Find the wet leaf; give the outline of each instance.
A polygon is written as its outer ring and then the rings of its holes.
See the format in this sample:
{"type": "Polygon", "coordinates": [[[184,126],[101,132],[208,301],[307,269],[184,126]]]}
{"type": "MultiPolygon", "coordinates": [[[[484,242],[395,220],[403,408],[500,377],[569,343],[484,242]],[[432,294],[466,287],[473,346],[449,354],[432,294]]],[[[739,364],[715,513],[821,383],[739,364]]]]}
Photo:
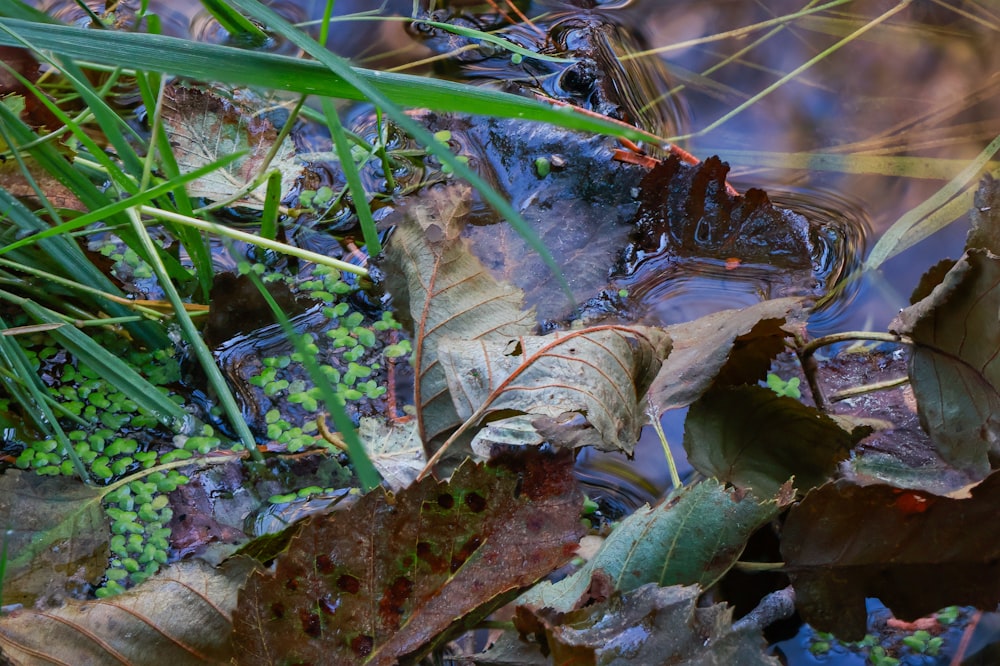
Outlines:
{"type": "Polygon", "coordinates": [[[804,318],[805,300],[797,297],[764,301],[743,309],[725,310],[688,322],[667,327],[666,331],[673,341],[673,348],[670,355],[664,362],[650,390],[649,400],[662,411],[689,405],[711,386],[724,368],[723,381],[727,384],[754,382],[763,378],[770,364],[770,358],[763,359],[778,351],[788,333],[782,328],[790,320],[804,318]],[[747,355],[734,353],[734,349],[746,349],[747,355]]]}
{"type": "Polygon", "coordinates": [[[844,640],[860,639],[865,632],[866,618],[865,597],[877,597],[901,619],[912,620],[946,606],[970,604],[984,609],[995,607],[1000,600],[1000,523],[995,516],[1000,497],[1000,475],[994,473],[971,491],[971,499],[953,499],[885,485],[858,486],[842,481],[815,489],[790,510],[782,532],[781,551],[793,579],[800,614],[818,631],[831,631],[844,640]]]}
{"type": "Polygon", "coordinates": [[[544,609],[537,611],[521,607],[514,623],[524,634],[526,629],[537,635],[542,634],[555,664],[610,665],[682,663],[691,666],[727,666],[732,664],[778,666],[778,660],[763,653],[765,643],[759,634],[732,631],[732,609],[724,604],[697,605],[701,590],[698,586],[659,587],[648,583],[627,594],[616,593],[607,601],[567,613],[544,609]]]}
{"type": "Polygon", "coordinates": [[[974,197],[974,202],[971,214],[971,229],[967,238],[966,249],[977,248],[988,250],[994,254],[1000,254],[1000,182],[990,174],[986,172],[974,197]]]}
{"type": "Polygon", "coordinates": [[[0,518],[3,529],[7,531],[6,542],[7,559],[3,587],[3,603],[20,603],[30,607],[40,597],[53,596],[57,598],[76,592],[79,588],[100,578],[107,565],[110,531],[101,504],[102,493],[98,489],[82,485],[78,480],[64,477],[43,477],[11,469],[0,475],[0,518]]]}
{"type": "Polygon", "coordinates": [[[910,376],[922,423],[943,459],[976,479],[982,479],[990,469],[988,453],[1000,449],[1000,328],[997,321],[1000,303],[1000,258],[984,250],[971,249],[965,254],[927,298],[902,311],[891,328],[914,339],[914,346],[910,366],[910,376]]]}
{"type": "Polygon", "coordinates": [[[397,492],[411,484],[423,468],[426,462],[423,448],[416,432],[416,422],[412,420],[402,424],[389,424],[380,418],[370,417],[361,417],[359,425],[359,435],[374,466],[390,489],[397,492]]]}
{"type": "MultiPolygon", "coordinates": [[[[189,195],[213,201],[229,200],[258,177],[268,154],[277,138],[278,131],[267,117],[255,110],[213,93],[176,85],[166,87],[163,102],[163,122],[181,172],[188,172],[207,165],[227,155],[246,152],[245,156],[226,167],[189,183],[187,189],[189,195]]],[[[295,150],[292,140],[286,137],[270,164],[282,172],[282,192],[289,192],[302,171],[302,165],[295,157],[295,150]]],[[[266,184],[261,184],[240,198],[239,205],[257,209],[262,209],[266,184]]]]}
{"type": "Polygon", "coordinates": [[[523,297],[520,290],[494,279],[459,236],[469,209],[470,190],[464,186],[450,186],[425,191],[405,209],[405,219],[399,226],[387,247],[385,266],[389,290],[393,295],[398,315],[403,320],[409,318],[413,327],[413,361],[416,371],[415,400],[420,438],[426,446],[439,435],[460,425],[462,421],[455,410],[438,356],[439,345],[444,338],[488,341],[530,334],[534,327],[534,314],[521,310],[523,297]]]}
{"type": "Polygon", "coordinates": [[[463,464],[447,484],[429,478],[393,496],[376,489],[348,510],[309,519],[278,560],[274,574],[254,574],[242,592],[235,622],[234,643],[240,664],[285,663],[344,663],[395,664],[398,658],[419,655],[453,625],[475,621],[517,591],[558,567],[572,554],[582,530],[578,521],[583,499],[575,485],[571,454],[522,453],[494,466],[463,464]]]}
{"type": "Polygon", "coordinates": [[[751,489],[760,496],[771,496],[792,477],[797,488],[803,492],[827,481],[836,470],[838,463],[848,457],[851,447],[870,432],[871,428],[856,428],[851,432],[846,431],[834,420],[817,410],[789,397],[779,396],[769,389],[756,385],[711,391],[690,407],[685,424],[684,445],[690,464],[701,473],[742,488],[751,489]]]}
{"type": "Polygon", "coordinates": [[[63,663],[96,666],[107,664],[170,664],[174,666],[230,663],[232,652],[228,640],[231,628],[231,612],[235,607],[238,590],[253,566],[252,561],[242,557],[217,570],[197,560],[176,563],[132,590],[105,600],[72,602],[56,609],[19,611],[0,619],[0,647],[5,655],[19,665],[63,663]]]}
{"type": "Polygon", "coordinates": [[[439,350],[439,356],[458,415],[464,420],[480,420],[491,414],[528,414],[536,417],[532,423],[545,439],[555,444],[568,447],[593,446],[602,450],[621,450],[630,454],[647,418],[639,404],[670,348],[670,338],[659,328],[605,325],[574,331],[487,341],[469,341],[446,339],[439,350]]]}
{"type": "Polygon", "coordinates": [[[720,578],[740,556],[750,535],[760,526],[773,518],[791,499],[791,485],[784,486],[778,499],[761,501],[748,493],[724,488],[717,480],[709,479],[693,486],[687,487],[671,499],[654,507],[643,507],[622,521],[606,540],[593,559],[573,575],[555,584],[541,583],[520,597],[517,604],[566,612],[583,606],[592,599],[601,601],[614,591],[629,592],[647,583],[656,583],[662,586],[699,584],[706,589],[720,578]]]}

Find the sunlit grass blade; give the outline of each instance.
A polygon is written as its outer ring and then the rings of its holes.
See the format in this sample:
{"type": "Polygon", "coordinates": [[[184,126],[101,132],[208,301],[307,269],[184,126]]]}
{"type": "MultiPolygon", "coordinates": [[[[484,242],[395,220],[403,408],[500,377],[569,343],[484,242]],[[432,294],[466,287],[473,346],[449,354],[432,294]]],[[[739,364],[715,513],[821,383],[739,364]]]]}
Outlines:
{"type": "Polygon", "coordinates": [[[946,210],[946,214],[939,214],[953,199],[972,186],[973,181],[992,158],[1000,149],[1000,134],[973,160],[954,178],[931,197],[902,216],[885,232],[871,251],[863,266],[866,271],[875,270],[890,258],[921,241],[948,224],[964,212],[956,210],[957,206],[952,206],[946,210]]]}
{"type": "Polygon", "coordinates": [[[269,36],[254,23],[238,12],[234,10],[222,0],[201,0],[202,5],[219,23],[230,35],[232,39],[248,46],[259,46],[267,42],[269,36]]]}
{"type": "Polygon", "coordinates": [[[337,429],[347,445],[348,454],[363,490],[367,492],[380,484],[381,478],[371,461],[359,438],[353,423],[347,414],[330,381],[306,346],[303,336],[296,332],[290,320],[255,273],[247,273],[269,306],[288,339],[293,342],[305,368],[313,382],[320,392],[323,401],[332,418],[337,429]]]}
{"type": "Polygon", "coordinates": [[[175,317],[195,357],[201,366],[220,406],[237,434],[241,442],[255,461],[261,461],[262,457],[256,446],[255,440],[217,363],[186,309],[184,303],[168,275],[164,266],[155,250],[153,242],[141,220],[137,211],[130,209],[128,213],[132,220],[133,229],[152,256],[152,267],[162,289],[173,307],[175,317]]]}

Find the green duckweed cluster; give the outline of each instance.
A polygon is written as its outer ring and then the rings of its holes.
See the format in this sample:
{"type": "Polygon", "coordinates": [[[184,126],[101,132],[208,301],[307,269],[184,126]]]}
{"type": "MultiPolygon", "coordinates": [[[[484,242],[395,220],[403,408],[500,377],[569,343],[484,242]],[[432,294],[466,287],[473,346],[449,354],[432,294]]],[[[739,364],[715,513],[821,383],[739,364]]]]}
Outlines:
{"type": "MultiPolygon", "coordinates": [[[[901,662],[901,658],[911,655],[917,658],[930,657],[937,657],[944,646],[944,638],[922,629],[902,636],[892,635],[881,639],[873,634],[867,634],[862,640],[848,643],[840,641],[832,634],[824,632],[814,632],[809,639],[809,651],[817,657],[823,657],[832,652],[847,652],[864,655],[867,663],[873,666],[898,666],[901,662]]],[[[957,622],[962,613],[961,607],[953,606],[941,610],[934,615],[938,622],[946,627],[957,622]]]]}
{"type": "MultiPolygon", "coordinates": [[[[158,465],[208,452],[220,444],[210,426],[204,426],[198,436],[188,437],[178,442],[179,448],[162,453],[149,449],[149,434],[156,432],[158,421],[95,371],[56,346],[47,334],[18,336],[24,352],[36,371],[49,379],[47,389],[57,411],[63,417],[66,436],[93,480],[112,484],[118,479],[158,465]]],[[[100,598],[112,595],[151,576],[167,561],[171,513],[166,495],[189,480],[174,469],[163,472],[152,472],[143,479],[115,488],[103,500],[111,528],[111,558],[103,584],[95,592],[100,598]]],[[[95,340],[125,361],[165,394],[170,394],[165,386],[179,379],[179,366],[171,350],[141,351],[113,333],[105,331],[94,334],[95,340]]],[[[42,475],[76,476],[76,470],[54,438],[26,440],[14,463],[16,467],[42,475]]]]}
{"type": "MultiPolygon", "coordinates": [[[[297,290],[324,304],[323,313],[332,324],[321,334],[327,339],[321,340],[312,333],[305,333],[305,352],[316,358],[337,358],[341,367],[321,363],[320,368],[335,389],[341,405],[366,399],[374,400],[384,396],[388,389],[375,378],[384,369],[383,360],[408,356],[412,350],[409,340],[404,339],[384,345],[379,334],[402,328],[389,311],[384,312],[380,319],[370,323],[361,312],[353,310],[344,297],[357,288],[341,280],[339,272],[324,266],[317,266],[308,278],[292,284],[297,290]]],[[[261,358],[261,372],[250,377],[248,382],[279,403],[283,401],[298,406],[311,417],[320,413],[320,390],[303,378],[300,353],[261,358]]],[[[265,413],[266,437],[283,445],[288,452],[296,452],[316,443],[317,423],[315,418],[308,418],[301,424],[292,424],[279,408],[272,408],[265,413]]],[[[268,281],[288,278],[279,274],[265,273],[262,264],[240,266],[242,272],[255,271],[268,281]]]]}

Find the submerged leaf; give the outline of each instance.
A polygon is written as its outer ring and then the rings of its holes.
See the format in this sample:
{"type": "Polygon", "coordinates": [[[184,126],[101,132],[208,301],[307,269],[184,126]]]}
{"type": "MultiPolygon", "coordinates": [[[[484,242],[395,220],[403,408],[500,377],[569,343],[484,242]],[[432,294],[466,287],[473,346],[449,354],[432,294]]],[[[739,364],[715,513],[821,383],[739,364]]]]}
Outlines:
{"type": "Polygon", "coordinates": [[[238,590],[254,565],[250,559],[239,558],[217,570],[198,560],[175,563],[132,590],[104,600],[68,603],[56,609],[19,611],[0,619],[0,647],[5,655],[19,665],[60,663],[98,666],[106,664],[169,664],[176,666],[230,663],[232,651],[228,640],[231,628],[230,614],[235,607],[238,590]]]}
{"type": "Polygon", "coordinates": [[[684,445],[690,464],[701,473],[742,488],[751,489],[760,496],[771,496],[792,476],[800,492],[821,485],[835,472],[839,462],[847,458],[853,445],[870,432],[870,428],[856,428],[850,434],[827,415],[792,398],[778,395],[769,389],[757,386],[746,386],[709,392],[691,407],[685,422],[684,445]]]}
{"type": "Polygon", "coordinates": [[[720,578],[738,560],[750,535],[759,527],[776,516],[791,499],[791,487],[786,485],[776,500],[761,501],[748,493],[724,488],[717,480],[709,479],[683,490],[671,500],[652,507],[643,507],[621,522],[606,540],[599,551],[581,570],[556,584],[544,583],[537,585],[518,600],[519,605],[546,607],[565,612],[581,607],[592,599],[601,600],[614,591],[628,592],[652,582],[662,586],[699,584],[705,589],[720,578]]]}
{"type": "Polygon", "coordinates": [[[949,499],[921,491],[905,490],[886,485],[858,486],[841,481],[811,491],[802,502],[791,509],[782,531],[781,550],[796,589],[797,606],[804,619],[819,631],[831,631],[844,640],[858,640],[865,634],[866,618],[865,598],[877,597],[901,619],[913,620],[945,606],[971,604],[983,609],[994,609],[1000,600],[1000,524],[995,515],[1000,498],[1000,474],[994,473],[971,491],[971,499],[949,499]]]}
{"type": "Polygon", "coordinates": [[[415,657],[431,647],[453,625],[473,622],[515,593],[563,563],[573,552],[581,532],[579,516],[583,499],[574,482],[571,454],[523,453],[492,466],[463,464],[447,484],[428,478],[393,496],[376,489],[348,510],[308,519],[278,560],[274,574],[255,573],[241,593],[233,641],[240,664],[289,663],[345,663],[394,664],[403,656],[415,657]]]}
{"type": "Polygon", "coordinates": [[[670,339],[662,330],[649,327],[607,325],[574,331],[487,341],[445,340],[438,353],[460,418],[479,420],[493,413],[534,415],[533,425],[548,442],[568,447],[593,446],[602,450],[621,450],[630,454],[647,419],[639,404],[670,349],[670,339]]]}
{"type": "Polygon", "coordinates": [[[534,329],[534,314],[521,310],[523,298],[520,290],[494,279],[459,236],[469,207],[470,190],[462,185],[426,190],[405,209],[405,217],[387,246],[384,269],[400,320],[410,319],[413,327],[414,363],[416,370],[415,397],[419,434],[426,447],[441,434],[458,426],[463,421],[455,410],[438,356],[440,342],[447,337],[468,340],[495,340],[529,334],[534,329]]]}
{"type": "Polygon", "coordinates": [[[96,582],[107,566],[110,531],[101,505],[102,497],[100,490],[80,484],[78,480],[62,477],[42,477],[12,469],[0,476],[0,518],[7,533],[5,574],[2,587],[4,603],[19,603],[30,606],[41,596],[52,595],[58,598],[75,591],[82,585],[96,582]]]}
{"type": "Polygon", "coordinates": [[[723,604],[698,605],[701,589],[697,586],[660,587],[648,583],[629,593],[616,593],[607,601],[564,614],[548,609],[534,610],[520,607],[514,624],[524,633],[543,634],[554,664],[588,664],[613,665],[682,663],[689,666],[728,666],[735,663],[744,666],[779,666],[778,659],[763,654],[764,640],[759,634],[732,631],[732,609],[723,604]]]}
{"type": "Polygon", "coordinates": [[[1000,328],[997,317],[1000,310],[1000,258],[984,250],[970,249],[929,296],[901,312],[892,329],[913,339],[914,346],[910,367],[910,377],[922,422],[943,459],[974,478],[982,479],[990,469],[988,454],[1000,450],[1000,328]]]}
{"type": "MultiPolygon", "coordinates": [[[[178,85],[166,87],[163,104],[163,121],[179,167],[184,173],[205,166],[227,155],[243,152],[248,153],[229,166],[189,183],[187,189],[189,196],[225,202],[256,180],[278,135],[278,131],[259,109],[245,108],[237,102],[225,99],[216,94],[178,85]]],[[[285,137],[271,164],[282,172],[282,192],[289,192],[302,171],[302,164],[295,157],[295,148],[291,138],[285,137]]],[[[251,208],[263,208],[265,184],[261,184],[240,198],[239,204],[251,208]]]]}

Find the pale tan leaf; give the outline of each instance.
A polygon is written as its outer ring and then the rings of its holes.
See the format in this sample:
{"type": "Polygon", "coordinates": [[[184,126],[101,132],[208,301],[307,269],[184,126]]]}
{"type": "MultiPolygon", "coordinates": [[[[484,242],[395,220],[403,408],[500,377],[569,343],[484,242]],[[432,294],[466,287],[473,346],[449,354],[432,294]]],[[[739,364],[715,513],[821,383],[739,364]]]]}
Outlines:
{"type": "Polygon", "coordinates": [[[94,666],[109,664],[191,666],[210,664],[229,664],[232,656],[230,637],[232,626],[231,615],[236,606],[238,591],[255,565],[249,559],[237,558],[218,570],[198,560],[181,562],[166,568],[133,590],[104,600],[69,603],[53,610],[19,611],[0,619],[0,647],[6,657],[19,666],[50,664],[76,664],[94,666]]]}
{"type": "Polygon", "coordinates": [[[463,185],[451,185],[425,191],[404,209],[403,219],[387,247],[385,272],[400,318],[411,318],[414,331],[414,363],[416,371],[415,400],[420,438],[426,446],[439,435],[460,425],[462,420],[455,411],[438,357],[439,345],[444,337],[471,340],[496,340],[528,334],[534,329],[534,312],[522,310],[523,294],[519,289],[494,279],[459,236],[469,208],[470,189],[463,185]]]}
{"type": "Polygon", "coordinates": [[[557,332],[544,336],[523,336],[487,341],[446,339],[438,352],[458,414],[465,420],[479,421],[490,414],[513,413],[534,415],[532,424],[546,440],[564,446],[594,446],[602,450],[622,450],[630,454],[646,417],[639,403],[670,350],[671,340],[661,329],[637,326],[603,325],[577,331],[557,332]]]}
{"type": "Polygon", "coordinates": [[[410,485],[416,478],[426,463],[426,457],[416,430],[416,422],[412,420],[403,424],[389,424],[379,417],[361,417],[358,433],[374,466],[390,489],[396,492],[410,485]]]}

